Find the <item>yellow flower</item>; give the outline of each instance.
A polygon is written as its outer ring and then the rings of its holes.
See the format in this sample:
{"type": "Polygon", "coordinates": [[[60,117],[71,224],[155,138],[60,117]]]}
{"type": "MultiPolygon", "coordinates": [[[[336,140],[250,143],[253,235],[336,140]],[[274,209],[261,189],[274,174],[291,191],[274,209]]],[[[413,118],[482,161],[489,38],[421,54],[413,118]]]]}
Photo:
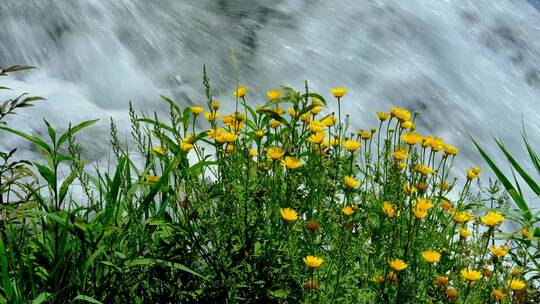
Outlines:
{"type": "Polygon", "coordinates": [[[510,248],[508,244],[505,245],[500,247],[496,247],[494,244],[491,248],[492,254],[497,257],[503,257],[508,254],[510,248]]]}
{"type": "Polygon", "coordinates": [[[276,108],[272,108],[271,111],[275,114],[279,116],[282,116],[284,112],[284,109],[279,107],[274,107],[276,108]]]}
{"type": "Polygon", "coordinates": [[[402,136],[402,138],[405,143],[409,145],[414,145],[422,141],[422,137],[419,133],[415,132],[407,132],[409,133],[404,133],[402,136]]]}
{"type": "Polygon", "coordinates": [[[308,267],[313,268],[319,268],[322,264],[324,260],[322,258],[310,255],[303,258],[303,261],[308,267]]]}
{"type": "Polygon", "coordinates": [[[461,227],[459,230],[459,234],[461,238],[465,239],[471,236],[472,234],[472,232],[471,232],[465,228],[461,227]]]}
{"type": "Polygon", "coordinates": [[[443,200],[442,202],[441,200],[440,207],[445,211],[449,211],[453,209],[453,205],[448,201],[447,200],[443,200]]]}
{"type": "Polygon", "coordinates": [[[406,163],[404,162],[399,162],[397,165],[398,169],[401,170],[405,169],[406,167],[406,163]]]}
{"type": "Polygon", "coordinates": [[[395,283],[399,280],[398,279],[396,272],[392,271],[393,270],[388,270],[390,271],[387,271],[386,275],[386,279],[387,279],[392,282],[395,283]]]}
{"type": "Polygon", "coordinates": [[[523,280],[516,279],[512,279],[507,281],[507,284],[510,288],[511,289],[515,291],[521,290],[525,288],[526,286],[525,282],[521,281],[523,280]]]}
{"type": "Polygon", "coordinates": [[[421,144],[423,148],[425,148],[430,147],[432,140],[433,142],[433,137],[431,136],[424,136],[423,138],[422,136],[421,144]]]}
{"type": "Polygon", "coordinates": [[[285,154],[285,150],[282,148],[273,147],[269,148],[267,152],[267,156],[273,160],[276,160],[281,158],[285,154]]]}
{"type": "Polygon", "coordinates": [[[417,219],[422,219],[426,217],[427,215],[427,211],[429,210],[422,209],[416,206],[412,209],[413,213],[417,219]]]}
{"type": "Polygon", "coordinates": [[[192,133],[184,137],[183,142],[189,143],[191,144],[195,143],[196,139],[196,136],[192,133]]]}
{"type": "Polygon", "coordinates": [[[206,112],[204,115],[207,121],[208,120],[210,122],[215,122],[218,117],[220,116],[218,112],[206,112]]]}
{"type": "Polygon", "coordinates": [[[313,134],[309,136],[308,141],[314,144],[321,144],[324,140],[326,135],[325,132],[319,132],[314,134],[313,134]]]}
{"type": "Polygon", "coordinates": [[[513,268],[511,271],[511,274],[514,276],[518,275],[522,273],[522,269],[518,267],[515,267],[517,268],[513,268]]]}
{"type": "Polygon", "coordinates": [[[292,222],[298,219],[298,215],[296,211],[290,208],[280,208],[280,213],[282,217],[285,221],[292,222]]]}
{"type": "Polygon", "coordinates": [[[380,284],[382,284],[384,281],[384,277],[381,275],[376,275],[372,277],[373,282],[380,284]]]}
{"type": "Polygon", "coordinates": [[[396,216],[395,206],[389,202],[385,201],[384,203],[383,201],[382,209],[384,213],[387,217],[392,218],[396,216]]]}
{"type": "Polygon", "coordinates": [[[470,221],[474,219],[475,217],[475,216],[465,211],[460,211],[462,212],[455,212],[453,216],[454,221],[455,221],[458,223],[465,223],[470,221]]]}
{"type": "Polygon", "coordinates": [[[199,114],[203,112],[204,108],[199,106],[191,106],[190,108],[192,113],[194,116],[198,116],[199,114]]]}
{"type": "Polygon", "coordinates": [[[447,286],[449,281],[448,277],[444,276],[437,276],[435,280],[435,283],[440,286],[447,286]]]}
{"type": "Polygon", "coordinates": [[[227,125],[231,125],[235,124],[236,120],[234,115],[225,115],[227,116],[223,116],[222,119],[223,123],[227,125]]]}
{"type": "Polygon", "coordinates": [[[444,182],[439,183],[437,186],[439,189],[446,192],[447,191],[450,189],[450,185],[446,182],[442,181],[444,182]]]}
{"type": "Polygon", "coordinates": [[[400,149],[400,150],[395,151],[392,155],[394,159],[401,161],[402,161],[408,158],[409,156],[404,149],[400,149]]]}
{"type": "Polygon", "coordinates": [[[193,148],[193,144],[186,142],[184,142],[184,141],[180,143],[180,147],[182,151],[187,152],[193,148]]]}
{"type": "Polygon", "coordinates": [[[451,287],[446,289],[445,294],[447,297],[453,300],[454,300],[458,298],[458,293],[456,289],[451,287]]]}
{"type": "Polygon", "coordinates": [[[482,274],[478,271],[470,269],[463,269],[459,272],[461,273],[462,277],[471,282],[479,279],[482,278],[482,274]]]}
{"type": "Polygon", "coordinates": [[[297,111],[293,108],[288,108],[288,113],[289,113],[292,118],[293,116],[293,118],[297,116],[297,111]]]}
{"type": "Polygon", "coordinates": [[[300,116],[300,120],[305,123],[309,122],[310,114],[309,112],[301,115],[300,116]]]}
{"type": "Polygon", "coordinates": [[[318,290],[320,287],[319,283],[314,279],[312,278],[310,279],[308,279],[304,285],[304,288],[309,289],[318,290]]]}
{"type": "Polygon", "coordinates": [[[523,229],[522,227],[521,233],[523,238],[529,238],[533,236],[534,235],[533,232],[529,231],[525,226],[523,229]]]}
{"type": "Polygon", "coordinates": [[[347,89],[345,88],[333,88],[332,87],[331,92],[336,98],[340,98],[344,96],[344,95],[347,91],[347,89]]]}
{"type": "Polygon", "coordinates": [[[419,198],[414,201],[415,208],[416,207],[422,210],[428,210],[432,208],[433,206],[433,202],[432,204],[431,200],[423,198],[419,198]]]}
{"type": "Polygon", "coordinates": [[[477,167],[471,167],[471,170],[474,174],[479,175],[481,173],[481,169],[477,167]]]}
{"type": "Polygon", "coordinates": [[[150,183],[156,183],[160,180],[160,176],[149,175],[145,175],[144,177],[147,182],[150,183]]]}
{"type": "Polygon", "coordinates": [[[365,140],[366,141],[371,139],[373,133],[369,132],[364,132],[363,130],[360,134],[360,138],[361,136],[362,140],[365,140]]]}
{"type": "Polygon", "coordinates": [[[429,263],[434,263],[439,262],[441,255],[439,252],[431,250],[426,250],[421,253],[424,260],[429,263]]]}
{"type": "Polygon", "coordinates": [[[331,146],[338,146],[340,142],[338,138],[337,137],[333,137],[328,141],[328,145],[331,146]]]}
{"type": "Polygon", "coordinates": [[[426,183],[422,181],[420,181],[416,186],[418,190],[422,191],[422,192],[426,191],[428,187],[427,183],[426,183]]]}
{"type": "Polygon", "coordinates": [[[309,128],[312,133],[317,133],[323,131],[325,127],[325,124],[317,120],[313,120],[315,121],[311,121],[309,125],[309,128]]]}
{"type": "Polygon", "coordinates": [[[259,138],[260,138],[264,137],[265,133],[265,131],[263,130],[257,130],[256,132],[255,130],[255,135],[259,138]]]}
{"type": "Polygon", "coordinates": [[[343,142],[343,145],[349,152],[353,152],[357,150],[361,145],[361,143],[355,140],[347,140],[343,142]]]}
{"type": "Polygon", "coordinates": [[[385,112],[376,112],[376,113],[378,117],[381,122],[386,121],[389,117],[390,119],[390,114],[385,112]]]}
{"type": "Polygon", "coordinates": [[[432,173],[433,171],[434,170],[425,165],[421,164],[417,164],[414,169],[415,169],[416,172],[419,172],[422,176],[426,176],[432,173]]]}
{"type": "Polygon", "coordinates": [[[216,111],[220,108],[220,102],[216,101],[212,101],[214,102],[211,102],[211,108],[216,111]]]}
{"type": "Polygon", "coordinates": [[[312,115],[316,115],[320,113],[323,109],[323,107],[321,106],[317,106],[313,108],[310,111],[310,112],[312,115]]]}
{"type": "Polygon", "coordinates": [[[453,146],[446,144],[442,146],[446,155],[456,155],[459,151],[459,149],[453,146]]]}
{"type": "Polygon", "coordinates": [[[432,139],[430,143],[430,148],[431,146],[432,151],[437,152],[443,149],[443,140],[440,138],[436,137],[432,139]]]}
{"type": "Polygon", "coordinates": [[[506,296],[503,292],[502,290],[498,289],[493,289],[491,293],[490,292],[491,297],[498,301],[500,301],[504,300],[506,296]]]}
{"type": "Polygon", "coordinates": [[[166,155],[167,151],[164,147],[160,146],[155,146],[157,147],[153,147],[152,151],[153,151],[158,154],[162,155],[166,155]]]}
{"type": "Polygon", "coordinates": [[[350,176],[345,176],[344,178],[344,182],[347,187],[350,188],[357,188],[362,184],[354,178],[350,176]]]}
{"type": "Polygon", "coordinates": [[[348,217],[349,216],[351,216],[354,212],[354,211],[350,206],[346,206],[342,208],[342,211],[344,215],[348,217]]]}
{"type": "Polygon", "coordinates": [[[284,160],[285,161],[283,161],[287,168],[292,169],[296,169],[302,166],[302,162],[301,160],[290,156],[286,156],[284,160]]]}
{"type": "Polygon", "coordinates": [[[411,116],[410,112],[408,110],[400,108],[392,107],[390,112],[390,116],[395,117],[402,122],[410,120],[411,116]]]}
{"type": "Polygon", "coordinates": [[[407,129],[408,129],[412,127],[413,126],[413,122],[411,121],[404,121],[402,122],[401,122],[400,126],[402,127],[400,128],[407,129]]]}
{"type": "Polygon", "coordinates": [[[275,90],[270,90],[266,92],[267,97],[271,100],[274,100],[280,98],[281,94],[281,91],[278,89],[273,89],[275,90]]]}
{"type": "Polygon", "coordinates": [[[393,259],[395,260],[391,260],[388,262],[391,268],[395,271],[400,271],[406,268],[407,266],[407,265],[403,260],[399,259],[393,259]]]}
{"type": "Polygon", "coordinates": [[[256,149],[249,149],[248,154],[250,157],[254,157],[258,155],[258,153],[256,149]]]}
{"type": "Polygon", "coordinates": [[[230,132],[223,132],[223,133],[216,135],[215,140],[220,143],[232,143],[236,141],[238,139],[238,135],[230,132]]]}
{"type": "Polygon", "coordinates": [[[218,129],[210,129],[208,132],[208,137],[215,139],[216,138],[221,134],[225,132],[226,131],[222,128],[218,129]]]}
{"type": "Polygon", "coordinates": [[[241,86],[237,88],[237,89],[234,93],[234,95],[240,98],[243,98],[246,94],[248,91],[248,87],[244,86],[241,86]]]}
{"type": "Polygon", "coordinates": [[[473,172],[474,171],[468,170],[466,176],[468,180],[471,180],[475,179],[479,176],[477,175],[473,172]]]}
{"type": "Polygon", "coordinates": [[[278,128],[281,124],[282,123],[278,120],[272,120],[270,123],[270,127],[274,129],[278,128]]]}
{"type": "Polygon", "coordinates": [[[230,154],[230,153],[234,152],[235,149],[234,145],[230,144],[229,143],[226,147],[226,153],[230,154]]]}
{"type": "Polygon", "coordinates": [[[413,186],[412,186],[407,183],[403,185],[403,192],[408,195],[412,195],[416,193],[417,191],[417,189],[413,186]]]}
{"type": "Polygon", "coordinates": [[[333,115],[329,115],[327,116],[320,121],[326,126],[329,127],[333,126],[336,122],[337,120],[335,116],[333,115]]]}
{"type": "Polygon", "coordinates": [[[495,211],[489,211],[486,215],[481,218],[482,223],[484,223],[484,225],[491,227],[498,225],[504,221],[505,217],[499,213],[495,211]]]}
{"type": "Polygon", "coordinates": [[[311,97],[312,104],[316,106],[320,106],[324,104],[321,100],[315,97],[311,97]]]}

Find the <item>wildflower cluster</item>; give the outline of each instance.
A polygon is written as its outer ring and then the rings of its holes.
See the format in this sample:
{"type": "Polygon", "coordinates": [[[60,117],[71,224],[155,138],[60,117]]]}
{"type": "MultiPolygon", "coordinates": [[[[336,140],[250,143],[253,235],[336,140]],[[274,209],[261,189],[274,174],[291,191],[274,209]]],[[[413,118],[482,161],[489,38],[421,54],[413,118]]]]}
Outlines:
{"type": "MultiPolygon", "coordinates": [[[[226,301],[348,303],[471,303],[500,302],[510,299],[522,301],[534,296],[534,283],[516,264],[527,267],[525,250],[533,250],[535,236],[526,228],[505,238],[501,226],[507,219],[498,204],[487,207],[473,192],[473,183],[482,173],[475,166],[455,178],[450,171],[460,150],[439,137],[420,134],[415,123],[418,114],[395,106],[387,112],[376,112],[380,124],[366,129],[351,129],[349,117],[341,114],[341,104],[348,102],[346,88],[331,88],[329,100],[311,91],[299,92],[287,87],[268,90],[264,104],[254,108],[248,100],[252,92],[245,86],[235,87],[227,101],[215,101],[206,73],[203,78],[207,102],[182,108],[174,101],[164,97],[170,108],[169,119],[139,117],[131,110],[134,140],[143,156],[143,163],[136,163],[119,143],[113,122],[112,143],[118,165],[113,175],[98,171],[96,178],[79,177],[83,186],[99,192],[99,197],[88,191],[84,203],[66,195],[69,186],[58,186],[56,170],[39,167],[39,172],[47,178],[52,195],[41,195],[31,223],[44,222],[40,229],[28,229],[0,243],[2,252],[6,243],[12,253],[16,244],[24,249],[29,266],[24,270],[18,267],[13,254],[5,265],[16,268],[21,278],[34,277],[33,283],[22,283],[19,288],[33,292],[43,290],[59,299],[70,299],[83,294],[96,301],[125,303],[134,302],[221,302],[226,301]],[[513,255],[517,239],[528,242],[525,248],[513,255]],[[56,275],[53,261],[72,277],[56,275]]],[[[53,160],[73,161],[74,173],[69,178],[72,182],[85,168],[70,132],[71,157],[59,157],[59,145],[49,149],[53,160]]],[[[16,214],[10,214],[14,231],[21,227],[16,214]]]]}

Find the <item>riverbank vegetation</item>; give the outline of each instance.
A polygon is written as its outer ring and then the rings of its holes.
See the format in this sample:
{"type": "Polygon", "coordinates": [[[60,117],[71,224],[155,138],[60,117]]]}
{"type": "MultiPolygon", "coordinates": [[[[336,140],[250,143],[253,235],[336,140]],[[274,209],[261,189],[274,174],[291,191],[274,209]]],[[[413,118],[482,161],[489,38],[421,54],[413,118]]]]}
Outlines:
{"type": "MultiPolygon", "coordinates": [[[[311,91],[307,84],[301,90],[285,87],[268,90],[266,104],[256,107],[250,100],[250,89],[241,85],[231,89],[230,100],[215,101],[207,72],[203,75],[204,103],[189,106],[162,96],[170,111],[169,117],[143,116],[130,106],[132,144],[120,141],[119,128],[111,119],[112,171],[96,170],[82,155],[76,134],[96,121],[73,124],[62,134],[45,120],[46,139],[2,125],[0,135],[15,134],[32,143],[43,157],[35,160],[18,160],[16,151],[2,152],[0,191],[0,303],[422,303],[534,303],[539,301],[539,243],[538,214],[529,208],[522,192],[498,171],[502,183],[479,184],[484,164],[471,164],[465,173],[451,169],[459,160],[459,149],[436,135],[426,135],[415,121],[418,114],[402,108],[374,109],[380,124],[352,130],[350,115],[341,112],[341,105],[348,102],[346,88],[334,88],[320,94],[311,91]],[[519,200],[516,211],[511,207],[508,197],[519,200]],[[235,111],[224,113],[225,104],[235,111]],[[61,176],[59,168],[70,168],[61,176]]],[[[23,97],[4,104],[1,118],[40,99],[23,97]]],[[[530,145],[526,145],[538,170],[538,161],[530,145]]],[[[538,191],[532,176],[526,182],[538,191]]],[[[498,168],[483,151],[490,167],[498,168]]]]}

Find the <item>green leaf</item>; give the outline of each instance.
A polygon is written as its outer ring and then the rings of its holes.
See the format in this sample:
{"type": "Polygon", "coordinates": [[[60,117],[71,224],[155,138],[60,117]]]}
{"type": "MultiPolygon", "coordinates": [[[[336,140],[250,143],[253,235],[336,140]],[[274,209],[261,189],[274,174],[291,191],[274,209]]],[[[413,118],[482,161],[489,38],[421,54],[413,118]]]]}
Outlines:
{"type": "Polygon", "coordinates": [[[48,132],[50,138],[54,145],[56,142],[56,133],[54,129],[47,120],[43,119],[45,124],[46,124],[48,132]]]}
{"type": "Polygon", "coordinates": [[[77,125],[70,128],[66,133],[62,134],[62,135],[58,141],[58,145],[59,147],[71,136],[83,129],[92,125],[98,121],[100,120],[98,119],[94,119],[96,120],[91,120],[85,121],[77,125]]]}
{"type": "Polygon", "coordinates": [[[182,113],[179,106],[171,99],[162,95],[159,96],[172,107],[179,116],[183,115],[182,114],[182,113]]]}
{"type": "Polygon", "coordinates": [[[48,300],[48,299],[51,295],[50,293],[46,292],[41,292],[32,302],[32,304],[39,304],[43,303],[48,300]]]}
{"type": "Polygon", "coordinates": [[[118,194],[120,189],[122,173],[125,165],[127,161],[127,156],[125,156],[120,159],[116,169],[115,174],[112,181],[109,183],[109,187],[107,193],[107,203],[105,209],[105,223],[110,223],[111,219],[113,218],[114,208],[119,208],[118,199],[118,194]]]}
{"type": "Polygon", "coordinates": [[[490,156],[485,152],[473,138],[469,134],[469,136],[480,153],[481,155],[488,164],[497,177],[501,182],[512,198],[520,210],[522,215],[526,222],[530,223],[532,216],[530,209],[522,196],[520,196],[512,184],[499,168],[492,160],[490,156]]]}
{"type": "Polygon", "coordinates": [[[81,301],[96,304],[103,304],[103,303],[99,301],[92,297],[84,295],[79,295],[72,300],[74,301],[81,301]]]}
{"type": "Polygon", "coordinates": [[[505,155],[507,159],[514,168],[518,173],[525,181],[533,191],[536,195],[540,195],[540,187],[534,180],[517,162],[507,150],[506,148],[500,140],[494,140],[505,155]]]}
{"type": "MultiPolygon", "coordinates": [[[[327,103],[325,99],[321,95],[314,93],[309,93],[308,92],[307,97],[314,97],[320,100],[322,100],[320,101],[324,103],[323,104],[327,105],[327,103]]],[[[306,98],[306,94],[304,94],[303,93],[302,98],[306,98]]]]}
{"type": "Polygon", "coordinates": [[[174,128],[171,127],[163,123],[154,121],[154,120],[146,118],[141,118],[137,120],[137,121],[151,124],[157,126],[158,126],[164,129],[173,133],[174,133],[174,128]]]}
{"type": "Polygon", "coordinates": [[[32,69],[36,68],[32,66],[18,65],[14,65],[16,66],[9,67],[5,69],[0,69],[0,73],[4,73],[20,71],[32,69]]]}
{"type": "Polygon", "coordinates": [[[522,137],[526,146],[529,156],[531,159],[536,170],[538,175],[540,175],[540,159],[537,154],[532,148],[529,142],[526,134],[524,130],[522,133],[522,137]]]}
{"type": "Polygon", "coordinates": [[[191,114],[191,109],[190,107],[186,107],[183,112],[182,120],[184,129],[187,129],[189,125],[189,122],[191,114]]]}
{"type": "Polygon", "coordinates": [[[5,127],[0,127],[0,130],[8,131],[9,132],[19,136],[33,143],[39,147],[40,147],[51,154],[51,148],[41,139],[35,136],[26,134],[26,133],[9,128],[5,127]]]}
{"type": "Polygon", "coordinates": [[[60,203],[62,203],[66,195],[69,188],[69,187],[75,179],[77,176],[78,172],[79,171],[75,168],[74,167],[70,174],[63,182],[60,188],[59,199],[60,203]]]}
{"type": "Polygon", "coordinates": [[[196,272],[184,265],[179,263],[164,260],[160,259],[153,260],[148,258],[139,258],[141,259],[136,259],[127,261],[125,264],[126,267],[143,266],[152,266],[158,264],[163,266],[167,266],[173,269],[181,270],[189,273],[199,277],[203,279],[207,279],[207,278],[196,272]]]}
{"type": "Polygon", "coordinates": [[[56,179],[55,175],[53,173],[48,167],[35,163],[34,165],[37,167],[38,171],[42,177],[46,180],[49,185],[49,186],[54,187],[56,179]]]}
{"type": "Polygon", "coordinates": [[[154,185],[141,203],[139,207],[139,212],[142,212],[147,209],[152,201],[159,191],[167,179],[168,181],[168,176],[174,164],[175,167],[178,160],[176,157],[171,163],[167,165],[167,166],[163,172],[158,182],[154,185]]]}
{"type": "Polygon", "coordinates": [[[95,259],[99,256],[105,251],[105,247],[104,246],[100,246],[98,250],[91,255],[85,262],[84,266],[83,267],[83,272],[86,273],[90,267],[94,264],[95,259]]]}

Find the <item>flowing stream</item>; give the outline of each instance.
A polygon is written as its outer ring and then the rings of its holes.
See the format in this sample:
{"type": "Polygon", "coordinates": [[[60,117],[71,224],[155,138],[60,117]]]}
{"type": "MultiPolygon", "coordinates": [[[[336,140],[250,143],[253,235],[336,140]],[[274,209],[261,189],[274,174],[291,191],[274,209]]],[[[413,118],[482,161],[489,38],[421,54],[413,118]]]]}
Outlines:
{"type": "MultiPolygon", "coordinates": [[[[110,151],[108,140],[109,117],[113,117],[129,137],[127,106],[130,99],[139,110],[167,114],[167,109],[158,94],[169,96],[183,105],[202,104],[204,99],[201,77],[203,63],[207,66],[216,97],[230,110],[236,74],[231,57],[231,49],[235,49],[238,58],[240,84],[249,85],[249,102],[260,104],[267,89],[288,85],[301,89],[306,79],[312,89],[328,96],[330,87],[343,86],[350,89],[343,102],[345,112],[351,113],[354,128],[377,126],[375,111],[387,110],[392,104],[421,112],[417,124],[421,133],[441,136],[464,151],[458,160],[459,170],[482,162],[467,136],[468,131],[503,162],[490,136],[500,136],[512,152],[525,161],[526,156],[520,136],[522,122],[536,147],[540,147],[540,0],[447,0],[435,1],[415,0],[401,1],[379,0],[195,0],[0,0],[0,66],[19,64],[35,65],[38,69],[1,79],[2,85],[48,98],[33,108],[23,110],[8,121],[11,127],[44,135],[43,116],[59,128],[66,128],[68,123],[102,117],[99,124],[80,134],[79,139],[93,150],[87,152],[92,159],[104,162],[110,151]]],[[[2,135],[0,149],[16,145],[31,159],[36,153],[29,144],[15,137],[2,135]]],[[[13,93],[0,92],[0,101],[13,93]]]]}

